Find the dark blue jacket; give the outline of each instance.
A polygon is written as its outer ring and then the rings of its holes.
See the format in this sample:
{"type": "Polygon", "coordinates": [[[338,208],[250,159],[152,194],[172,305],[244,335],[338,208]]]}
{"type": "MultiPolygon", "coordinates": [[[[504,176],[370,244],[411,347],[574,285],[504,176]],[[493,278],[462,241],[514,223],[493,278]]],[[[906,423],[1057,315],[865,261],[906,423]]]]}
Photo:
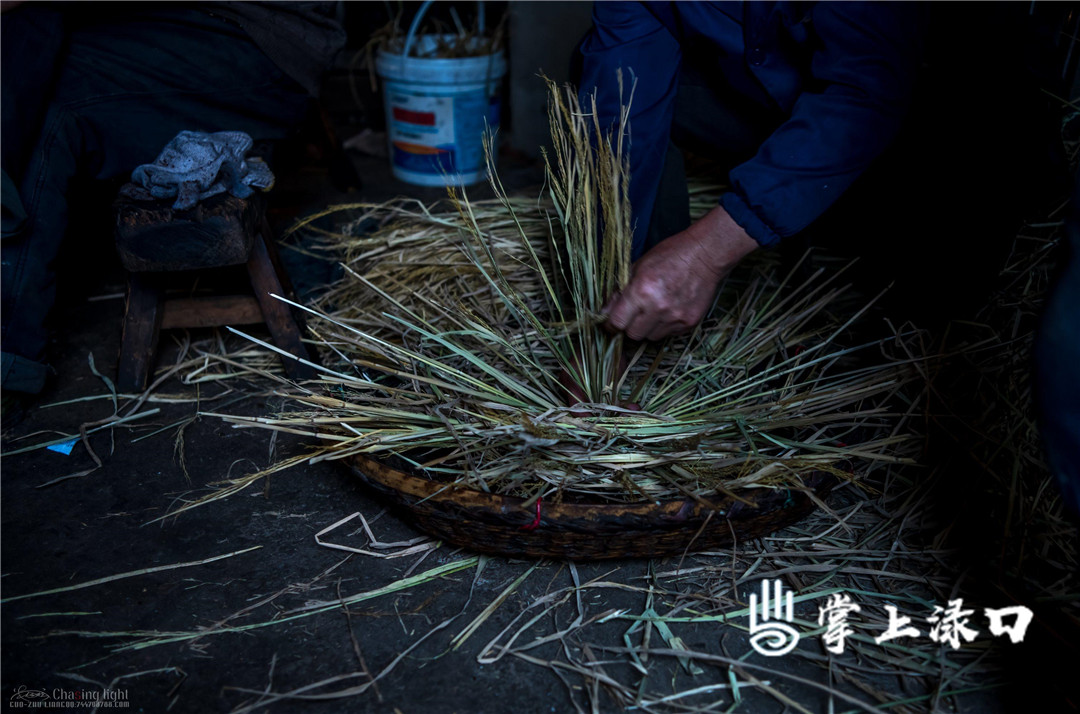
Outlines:
{"type": "Polygon", "coordinates": [[[593,29],[580,46],[583,57],[582,95],[596,89],[602,120],[616,119],[620,101],[615,70],[631,70],[637,82],[631,107],[631,199],[636,222],[635,256],[640,252],[649,223],[668,142],[684,47],[694,47],[695,63],[703,55],[716,65],[695,68],[699,74],[719,73],[737,91],[787,117],[751,159],[730,171],[731,190],[721,198],[721,205],[760,245],[770,245],[803,229],[824,212],[895,138],[909,102],[921,51],[921,11],[915,4],[882,2],[746,2],[596,2],[593,29]]]}

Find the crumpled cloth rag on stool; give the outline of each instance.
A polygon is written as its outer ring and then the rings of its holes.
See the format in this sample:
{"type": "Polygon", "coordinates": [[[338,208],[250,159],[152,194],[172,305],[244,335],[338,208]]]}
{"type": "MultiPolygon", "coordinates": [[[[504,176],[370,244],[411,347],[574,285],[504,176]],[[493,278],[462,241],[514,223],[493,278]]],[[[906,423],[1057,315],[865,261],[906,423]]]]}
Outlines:
{"type": "Polygon", "coordinates": [[[245,132],[227,131],[212,133],[182,131],[167,144],[153,163],[139,166],[132,174],[132,183],[125,187],[124,195],[137,200],[146,200],[176,198],[172,209],[185,210],[194,207],[199,201],[226,191],[239,198],[249,197],[255,188],[267,190],[273,185],[274,177],[268,166],[259,158],[244,158],[254,141],[245,132]]]}

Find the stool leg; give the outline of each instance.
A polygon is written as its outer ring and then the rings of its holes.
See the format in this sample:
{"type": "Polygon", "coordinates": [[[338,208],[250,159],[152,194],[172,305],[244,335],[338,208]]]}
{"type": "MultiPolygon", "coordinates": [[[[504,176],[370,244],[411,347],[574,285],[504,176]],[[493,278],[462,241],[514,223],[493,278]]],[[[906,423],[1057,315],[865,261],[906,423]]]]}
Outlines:
{"type": "MultiPolygon", "coordinates": [[[[272,297],[270,293],[286,297],[287,292],[272,261],[267,245],[271,239],[265,231],[260,231],[252,249],[247,265],[249,275],[255,295],[260,304],[265,322],[277,347],[291,354],[304,359],[310,360],[309,354],[301,339],[300,329],[287,304],[272,297]]],[[[283,356],[282,361],[288,375],[295,380],[309,379],[315,376],[315,369],[283,356]]]]}
{"type": "Polygon", "coordinates": [[[154,284],[152,278],[138,273],[129,273],[128,278],[118,371],[118,389],[124,393],[141,392],[146,388],[157,344],[163,310],[161,290],[154,284]]]}
{"type": "MultiPolygon", "coordinates": [[[[277,243],[272,237],[274,235],[270,228],[270,224],[264,215],[261,222],[262,235],[265,236],[265,246],[275,272],[285,291],[282,295],[291,299],[295,299],[295,292],[290,278],[281,261],[280,254],[277,243]]],[[[298,321],[298,323],[302,325],[302,321],[298,321]]]]}

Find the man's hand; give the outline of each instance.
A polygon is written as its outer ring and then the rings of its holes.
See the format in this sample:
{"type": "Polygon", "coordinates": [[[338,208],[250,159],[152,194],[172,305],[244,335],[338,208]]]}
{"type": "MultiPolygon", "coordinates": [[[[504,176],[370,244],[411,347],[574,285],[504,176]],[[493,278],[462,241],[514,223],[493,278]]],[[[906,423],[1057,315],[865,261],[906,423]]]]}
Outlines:
{"type": "Polygon", "coordinates": [[[759,246],[728,214],[723,208],[718,206],[685,230],[657,244],[634,264],[630,281],[624,289],[612,297],[605,308],[610,329],[624,332],[631,340],[656,340],[690,331],[704,318],[712,303],[720,282],[744,256],[759,246]]]}

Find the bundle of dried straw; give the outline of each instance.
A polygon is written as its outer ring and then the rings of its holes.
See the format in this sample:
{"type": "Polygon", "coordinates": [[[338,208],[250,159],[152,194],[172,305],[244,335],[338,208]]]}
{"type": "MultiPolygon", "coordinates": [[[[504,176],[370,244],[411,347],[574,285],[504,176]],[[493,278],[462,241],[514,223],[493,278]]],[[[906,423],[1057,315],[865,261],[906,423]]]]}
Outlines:
{"type": "Polygon", "coordinates": [[[634,501],[724,493],[751,487],[799,488],[800,476],[815,470],[847,475],[853,462],[898,462],[904,421],[902,390],[917,378],[907,360],[887,356],[882,340],[841,346],[866,306],[835,316],[843,289],[820,271],[803,280],[779,277],[772,260],[747,269],[722,291],[712,312],[692,334],[658,344],[632,345],[603,329],[601,309],[608,296],[625,285],[631,272],[626,111],[611,131],[602,130],[594,107],[581,107],[573,90],[551,87],[550,113],[554,150],[548,161],[548,196],[538,201],[509,197],[492,169],[495,202],[475,202],[451,192],[452,210],[437,210],[404,201],[367,209],[354,224],[355,229],[378,217],[384,224],[371,235],[344,242],[346,276],[314,313],[314,340],[339,358],[335,367],[323,367],[320,384],[291,395],[299,410],[271,418],[229,417],[236,423],[309,434],[323,443],[315,459],[394,454],[432,478],[526,498],[634,501]],[[576,402],[564,376],[568,375],[586,400],[576,402]],[[639,412],[618,405],[639,403],[639,412]]]}

